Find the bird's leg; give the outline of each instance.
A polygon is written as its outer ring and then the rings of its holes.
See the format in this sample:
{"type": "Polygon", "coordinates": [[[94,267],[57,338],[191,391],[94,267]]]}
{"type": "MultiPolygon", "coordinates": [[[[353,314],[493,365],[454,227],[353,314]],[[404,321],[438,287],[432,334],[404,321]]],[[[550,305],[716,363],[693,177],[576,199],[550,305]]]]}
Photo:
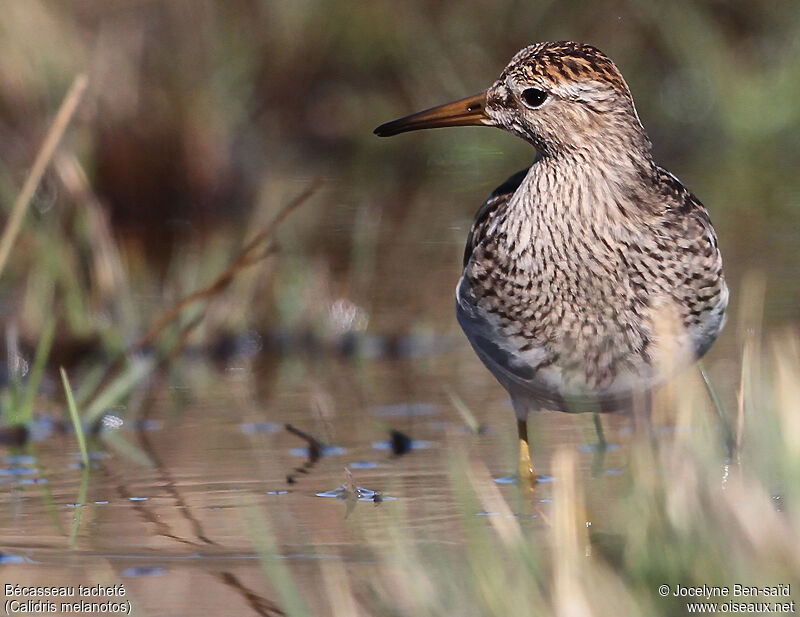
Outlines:
{"type": "Polygon", "coordinates": [[[593,419],[597,440],[597,444],[594,450],[592,468],[593,476],[596,477],[600,475],[603,470],[604,460],[608,445],[604,435],[601,418],[599,413],[596,410],[593,414],[593,419]]]}
{"type": "Polygon", "coordinates": [[[527,420],[518,420],[519,453],[518,464],[518,476],[519,486],[528,488],[532,488],[537,483],[537,475],[532,460],[527,429],[527,420]]]}
{"type": "Polygon", "coordinates": [[[607,449],[607,442],[605,438],[601,420],[600,415],[597,411],[593,411],[593,420],[596,433],[597,441],[597,449],[603,451],[607,449]]]}
{"type": "Polygon", "coordinates": [[[649,439],[654,443],[654,437],[652,429],[652,393],[649,391],[639,393],[634,397],[633,404],[633,426],[634,434],[639,436],[640,440],[643,437],[649,439]]]}

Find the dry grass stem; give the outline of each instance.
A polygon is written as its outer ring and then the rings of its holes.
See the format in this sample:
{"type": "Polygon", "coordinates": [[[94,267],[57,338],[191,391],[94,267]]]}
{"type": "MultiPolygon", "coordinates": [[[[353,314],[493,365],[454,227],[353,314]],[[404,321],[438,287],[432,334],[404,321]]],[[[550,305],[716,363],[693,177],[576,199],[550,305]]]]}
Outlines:
{"type": "Polygon", "coordinates": [[[79,74],[74,80],[62,103],[39,151],[32,167],[14,204],[11,215],[0,239],[0,275],[3,271],[9,255],[21,227],[22,221],[37,187],[80,101],[88,83],[88,77],[84,74],[79,74]]]}
{"type": "Polygon", "coordinates": [[[486,512],[492,514],[487,518],[505,546],[513,547],[522,540],[522,530],[511,509],[493,480],[485,466],[474,462],[468,466],[468,476],[474,491],[486,512]]]}
{"type": "Polygon", "coordinates": [[[274,251],[274,246],[267,243],[279,225],[293,212],[309,199],[318,189],[322,181],[318,178],[307,188],[279,211],[277,215],[253,238],[245,246],[227,269],[208,285],[193,292],[180,300],[160,317],[146,334],[134,343],[129,353],[145,348],[156,340],[170,324],[174,323],[186,308],[198,302],[211,299],[224,291],[242,270],[266,257],[274,251]]]}
{"type": "MultiPolygon", "coordinates": [[[[166,329],[177,322],[187,308],[202,301],[209,302],[221,294],[245,268],[256,263],[273,252],[276,248],[268,242],[280,224],[293,212],[308,200],[318,189],[323,181],[319,177],[312,184],[282,208],[270,222],[252,239],[244,247],[230,265],[209,284],[187,295],[162,314],[144,335],[137,340],[107,368],[103,377],[84,403],[86,404],[96,397],[115,374],[119,372],[126,358],[138,353],[155,343],[163,334],[166,329]]],[[[202,320],[203,314],[197,316],[181,330],[177,341],[168,357],[174,357],[186,343],[190,335],[202,320]]]]}

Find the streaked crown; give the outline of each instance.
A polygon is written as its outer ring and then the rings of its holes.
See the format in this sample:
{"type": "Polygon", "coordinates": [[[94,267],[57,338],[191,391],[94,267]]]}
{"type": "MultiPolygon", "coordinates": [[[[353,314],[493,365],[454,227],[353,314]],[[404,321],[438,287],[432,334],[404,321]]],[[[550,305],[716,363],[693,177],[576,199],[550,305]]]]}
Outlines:
{"type": "Polygon", "coordinates": [[[629,95],[628,87],[614,62],[598,49],[590,45],[568,41],[544,42],[524,48],[514,56],[500,77],[500,82],[508,78],[533,80],[538,79],[546,81],[555,87],[561,84],[575,82],[604,82],[615,88],[620,93],[629,95]]]}

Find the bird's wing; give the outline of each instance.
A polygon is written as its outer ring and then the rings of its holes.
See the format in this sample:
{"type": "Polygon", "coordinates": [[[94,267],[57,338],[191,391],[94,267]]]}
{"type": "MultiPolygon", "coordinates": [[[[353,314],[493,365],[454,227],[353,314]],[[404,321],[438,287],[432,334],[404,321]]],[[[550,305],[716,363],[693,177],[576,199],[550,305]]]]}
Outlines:
{"type": "Polygon", "coordinates": [[[456,296],[456,310],[458,321],[477,355],[500,383],[504,386],[511,396],[517,413],[521,417],[531,411],[545,409],[573,412],[596,411],[611,411],[630,408],[630,391],[608,392],[601,396],[593,394],[586,390],[564,382],[562,370],[558,366],[558,356],[547,349],[546,345],[529,345],[524,348],[517,348],[499,328],[495,320],[468,299],[468,294],[460,284],[456,296]]]}
{"type": "MultiPolygon", "coordinates": [[[[513,394],[523,391],[534,394],[537,399],[548,402],[552,395],[537,377],[537,370],[551,363],[545,356],[544,349],[535,346],[524,352],[515,348],[500,331],[495,319],[477,306],[463,277],[457,289],[456,297],[457,319],[478,356],[502,384],[513,394]]],[[[478,210],[467,240],[464,257],[464,267],[467,267],[474,251],[483,239],[495,216],[504,209],[510,198],[519,187],[528,172],[528,167],[516,173],[495,189],[478,210]]]]}
{"type": "Polygon", "coordinates": [[[484,231],[494,216],[507,202],[521,184],[529,169],[528,167],[516,173],[495,189],[478,210],[468,236],[464,255],[463,266],[466,267],[475,248],[484,235],[484,231]]]}
{"type": "Polygon", "coordinates": [[[716,338],[725,323],[725,314],[728,302],[728,291],[722,267],[722,260],[715,232],[707,211],[703,205],[676,177],[662,168],[658,168],[665,194],[664,201],[668,206],[663,214],[663,219],[678,232],[675,236],[680,251],[674,252],[675,262],[671,265],[679,275],[672,290],[676,300],[688,310],[687,325],[694,339],[696,356],[701,357],[708,349],[716,338]]]}

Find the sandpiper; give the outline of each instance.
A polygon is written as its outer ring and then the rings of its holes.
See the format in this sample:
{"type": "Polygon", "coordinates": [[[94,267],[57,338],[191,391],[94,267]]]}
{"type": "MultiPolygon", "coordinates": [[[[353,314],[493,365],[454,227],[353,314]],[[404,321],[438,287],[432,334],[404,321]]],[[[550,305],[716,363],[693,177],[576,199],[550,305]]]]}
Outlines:
{"type": "Polygon", "coordinates": [[[724,325],[728,296],[716,234],[704,205],[673,175],[653,162],[650,141],[639,119],[628,87],[616,65],[596,47],[573,42],[546,42],[527,47],[515,55],[495,83],[484,92],[381,125],[374,132],[383,137],[417,129],[480,124],[506,130],[533,144],[538,154],[532,166],[511,176],[481,205],[468,236],[461,277],[456,290],[457,319],[478,356],[509,393],[518,421],[520,482],[535,482],[527,431],[528,413],[535,410],[590,411],[630,410],[677,369],[692,363],[708,350],[724,325]]]}

